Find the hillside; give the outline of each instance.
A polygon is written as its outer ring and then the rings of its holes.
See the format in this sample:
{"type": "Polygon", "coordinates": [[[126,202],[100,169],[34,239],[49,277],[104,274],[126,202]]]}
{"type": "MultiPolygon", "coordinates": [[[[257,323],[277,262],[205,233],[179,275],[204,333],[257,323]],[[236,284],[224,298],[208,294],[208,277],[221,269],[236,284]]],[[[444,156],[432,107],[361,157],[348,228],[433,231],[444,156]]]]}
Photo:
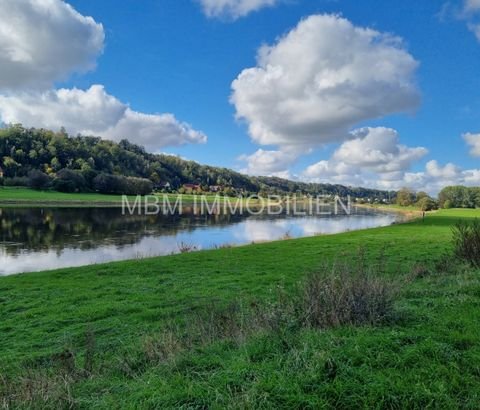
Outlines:
{"type": "Polygon", "coordinates": [[[96,190],[92,181],[100,174],[110,174],[149,179],[156,189],[178,190],[185,184],[198,184],[206,191],[211,186],[218,186],[227,193],[233,192],[276,194],[298,193],[307,194],[337,194],[343,196],[350,195],[356,197],[385,199],[396,196],[394,192],[390,192],[370,189],[346,187],[339,185],[304,183],[271,177],[255,177],[244,175],[229,169],[203,165],[193,161],[187,161],[175,156],[148,153],[144,148],[124,140],[118,143],[91,136],[70,136],[63,132],[57,132],[41,129],[29,129],[16,125],[0,130],[0,164],[4,180],[12,182],[14,178],[19,179],[17,186],[22,183],[22,178],[27,177],[32,170],[38,170],[53,178],[63,169],[73,170],[82,177],[85,182],[80,190],[86,192],[96,190]]]}

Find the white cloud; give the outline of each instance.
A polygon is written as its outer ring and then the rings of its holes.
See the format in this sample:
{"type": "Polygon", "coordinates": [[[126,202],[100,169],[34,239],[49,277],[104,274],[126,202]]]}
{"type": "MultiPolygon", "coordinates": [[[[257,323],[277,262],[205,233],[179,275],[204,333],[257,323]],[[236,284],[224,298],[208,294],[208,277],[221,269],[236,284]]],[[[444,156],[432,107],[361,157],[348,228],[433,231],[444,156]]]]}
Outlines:
{"type": "Polygon", "coordinates": [[[422,147],[410,148],[399,143],[399,136],[396,130],[382,127],[375,128],[364,128],[355,130],[352,134],[355,138],[349,141],[344,142],[337,151],[333,154],[333,160],[339,162],[343,162],[349,165],[377,172],[388,173],[405,170],[428,153],[427,149],[422,147]]]}
{"type": "Polygon", "coordinates": [[[194,130],[190,125],[180,122],[171,114],[145,114],[134,111],[128,106],[106,92],[102,85],[94,85],[87,90],[73,89],[63,89],[48,91],[40,93],[18,93],[14,95],[0,96],[0,119],[6,123],[21,123],[26,126],[47,128],[56,130],[63,126],[71,134],[95,135],[114,140],[126,138],[133,142],[144,146],[148,149],[158,151],[161,147],[191,143],[201,143],[206,142],[206,137],[202,132],[194,130]]]}
{"type": "Polygon", "coordinates": [[[437,193],[446,186],[453,185],[478,186],[480,183],[480,169],[463,170],[454,164],[448,163],[442,167],[435,159],[427,163],[424,172],[406,174],[404,185],[419,190],[421,189],[433,194],[437,193]]]}
{"type": "Polygon", "coordinates": [[[281,151],[259,149],[254,153],[250,155],[243,155],[239,157],[239,160],[246,161],[247,165],[241,172],[252,175],[271,176],[276,176],[284,178],[289,178],[290,174],[287,169],[296,161],[300,153],[293,151],[281,151]]]}
{"type": "Polygon", "coordinates": [[[0,0],[0,89],[7,90],[46,87],[50,87],[54,81],[66,79],[71,72],[83,72],[95,68],[95,59],[103,51],[104,33],[102,25],[97,23],[90,17],[83,16],[62,0],[0,0]]]}
{"type": "Polygon", "coordinates": [[[470,150],[471,155],[478,157],[480,157],[480,133],[477,134],[467,133],[463,135],[463,137],[469,146],[471,146],[471,152],[470,150]]]}
{"type": "Polygon", "coordinates": [[[270,7],[277,4],[282,0],[199,0],[203,8],[204,13],[209,17],[224,17],[226,16],[235,19],[245,16],[250,13],[266,7],[270,7]]]}
{"type": "Polygon", "coordinates": [[[444,180],[454,180],[458,179],[458,178],[461,173],[461,169],[452,163],[449,163],[444,166],[440,166],[436,160],[430,160],[426,165],[426,175],[435,178],[440,178],[444,180]]]}
{"type": "Polygon", "coordinates": [[[340,145],[329,160],[319,162],[308,167],[304,172],[304,177],[321,182],[327,182],[329,180],[350,185],[357,183],[363,184],[374,183],[376,187],[380,181],[385,186],[389,186],[395,181],[401,180],[413,164],[425,156],[428,151],[422,147],[411,148],[400,144],[398,132],[390,128],[379,127],[375,128],[362,128],[351,132],[352,139],[340,145]]]}
{"type": "Polygon", "coordinates": [[[428,161],[423,172],[405,172],[379,173],[359,168],[350,167],[342,163],[335,163],[331,161],[322,161],[307,168],[304,172],[303,176],[308,180],[314,182],[329,182],[340,183],[345,185],[368,186],[366,187],[390,190],[397,190],[405,186],[418,191],[420,190],[428,192],[432,195],[436,195],[444,186],[454,185],[477,186],[480,184],[480,169],[463,170],[457,166],[451,163],[442,166],[436,160],[428,161]]]}
{"type": "Polygon", "coordinates": [[[324,160],[310,166],[303,172],[303,176],[308,180],[316,182],[328,182],[341,183],[347,185],[357,185],[389,189],[402,184],[406,174],[414,163],[424,157],[428,151],[422,147],[411,148],[400,144],[398,132],[390,128],[378,127],[376,128],[364,128],[355,130],[351,133],[352,139],[343,143],[332,155],[329,160],[324,160]]]}
{"type": "Polygon", "coordinates": [[[262,46],[258,53],[258,62],[256,67],[243,70],[233,83],[231,101],[236,107],[237,117],[247,122],[252,140],[263,145],[297,145],[312,146],[345,138],[352,127],[362,121],[381,117],[393,113],[409,111],[417,106],[420,98],[413,79],[418,63],[404,48],[400,39],[374,30],[357,27],[347,20],[335,15],[314,15],[300,22],[297,27],[279,40],[274,46],[262,46]]]}

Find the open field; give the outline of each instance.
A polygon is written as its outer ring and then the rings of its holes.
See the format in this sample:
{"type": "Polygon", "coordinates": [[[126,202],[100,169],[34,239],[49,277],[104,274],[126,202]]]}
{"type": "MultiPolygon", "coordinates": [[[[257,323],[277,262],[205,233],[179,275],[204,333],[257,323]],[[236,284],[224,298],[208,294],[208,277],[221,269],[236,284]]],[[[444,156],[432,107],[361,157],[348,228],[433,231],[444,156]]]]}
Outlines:
{"type": "MultiPolygon", "coordinates": [[[[122,206],[122,196],[118,195],[109,195],[94,193],[64,193],[51,190],[45,191],[39,191],[28,188],[20,187],[0,187],[0,206],[16,205],[41,206],[122,206]]],[[[184,194],[181,199],[187,204],[194,201],[194,195],[184,194]]],[[[177,197],[177,194],[167,194],[172,201],[172,207],[177,197]]],[[[133,202],[136,197],[127,197],[133,202]]]]}
{"type": "Polygon", "coordinates": [[[429,215],[426,220],[363,231],[140,260],[0,278],[0,406],[8,407],[9,381],[16,379],[18,402],[26,407],[51,408],[67,407],[80,408],[334,408],[478,408],[480,401],[480,273],[471,267],[442,273],[437,262],[451,249],[451,228],[457,220],[480,217],[480,210],[448,210],[429,215]],[[169,359],[155,360],[150,357],[151,343],[172,320],[180,325],[194,313],[212,305],[223,306],[237,299],[248,306],[276,300],[279,288],[289,293],[307,273],[319,269],[326,260],[349,259],[360,247],[365,250],[366,260],[373,264],[384,254],[385,267],[381,269],[383,279],[399,284],[400,292],[395,303],[396,317],[381,325],[347,326],[324,330],[284,327],[279,334],[261,333],[240,342],[221,340],[180,353],[169,359]],[[422,274],[412,276],[420,264],[422,274]]]}

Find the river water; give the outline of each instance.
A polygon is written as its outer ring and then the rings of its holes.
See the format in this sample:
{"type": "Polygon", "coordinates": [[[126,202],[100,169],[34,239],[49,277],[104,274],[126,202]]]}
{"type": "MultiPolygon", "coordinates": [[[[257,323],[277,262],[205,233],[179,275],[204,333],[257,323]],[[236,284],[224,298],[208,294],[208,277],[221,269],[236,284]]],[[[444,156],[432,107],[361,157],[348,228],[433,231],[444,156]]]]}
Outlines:
{"type": "Polygon", "coordinates": [[[398,214],[382,213],[357,207],[352,214],[296,216],[286,215],[241,215],[237,214],[197,215],[188,212],[181,215],[122,215],[122,210],[117,208],[39,208],[0,208],[0,275],[37,271],[153,256],[172,254],[187,249],[203,250],[228,245],[238,245],[256,242],[271,241],[288,237],[294,238],[364,229],[389,225],[402,219],[398,214]]]}

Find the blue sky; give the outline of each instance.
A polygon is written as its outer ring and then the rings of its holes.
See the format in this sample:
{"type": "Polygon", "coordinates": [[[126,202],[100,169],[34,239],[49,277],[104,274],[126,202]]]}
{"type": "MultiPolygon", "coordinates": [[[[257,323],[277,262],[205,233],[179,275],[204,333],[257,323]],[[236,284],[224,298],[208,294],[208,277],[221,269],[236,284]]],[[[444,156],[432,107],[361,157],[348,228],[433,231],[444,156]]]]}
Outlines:
{"type": "MultiPolygon", "coordinates": [[[[398,145],[410,148],[425,147],[428,153],[412,152],[407,165],[389,168],[388,173],[401,173],[387,178],[393,187],[410,184],[417,189],[449,182],[480,183],[475,172],[465,181],[464,171],[477,171],[479,158],[468,152],[480,145],[476,134],[480,132],[480,77],[477,70],[480,57],[480,40],[475,34],[480,6],[476,0],[441,1],[323,0],[258,0],[259,8],[242,16],[232,15],[231,8],[218,15],[208,15],[206,3],[214,4],[217,0],[171,0],[68,0],[69,4],[83,17],[91,16],[103,28],[104,41],[102,47],[97,43],[93,52],[83,51],[91,66],[79,68],[77,61],[50,79],[50,91],[40,90],[35,81],[23,89],[3,84],[4,103],[15,102],[23,107],[35,105],[35,96],[61,88],[87,90],[94,84],[103,85],[104,92],[137,113],[154,114],[171,113],[176,117],[172,127],[188,122],[192,129],[178,131],[184,146],[166,142],[157,147],[151,137],[146,144],[149,150],[173,153],[203,163],[224,166],[253,173],[267,173],[309,180],[375,185],[389,167],[356,163],[347,164],[352,173],[338,171],[332,163],[342,156],[335,153],[341,145],[355,136],[312,137],[300,148],[272,139],[252,136],[247,125],[262,122],[257,117],[235,119],[238,107],[230,101],[233,82],[243,70],[257,66],[257,52],[262,45],[276,46],[286,34],[313,15],[340,16],[355,28],[370,28],[384,35],[389,34],[400,37],[404,43],[396,46],[420,64],[406,77],[420,97],[420,102],[406,109],[391,109],[387,114],[363,116],[359,121],[341,125],[350,131],[364,127],[388,127],[397,132],[384,136],[395,146],[386,154],[389,159],[399,155],[398,145]],[[282,153],[265,166],[248,168],[248,157],[258,150],[282,153]],[[472,133],[470,147],[461,136],[466,133],[472,133]],[[424,166],[434,159],[437,163],[430,166],[430,176],[424,166]],[[305,169],[321,161],[320,166],[306,173],[305,169]],[[275,4],[261,8],[261,2],[275,4]],[[450,162],[450,170],[444,168],[450,162]]],[[[3,121],[34,122],[42,116],[26,115],[24,109],[3,109],[0,98],[0,115],[3,121]]],[[[22,13],[44,0],[19,0],[26,8],[11,11],[6,0],[0,0],[4,13],[22,13]]],[[[26,125],[45,126],[59,124],[65,119],[53,109],[47,115],[60,117],[47,123],[26,125]]],[[[73,131],[98,129],[74,123],[73,131]]],[[[52,41],[55,45],[62,40],[56,31],[52,41]]],[[[369,147],[382,138],[382,134],[371,139],[369,147]]],[[[390,187],[388,182],[379,187],[390,187]]],[[[255,100],[254,109],[260,108],[255,100]]]]}

